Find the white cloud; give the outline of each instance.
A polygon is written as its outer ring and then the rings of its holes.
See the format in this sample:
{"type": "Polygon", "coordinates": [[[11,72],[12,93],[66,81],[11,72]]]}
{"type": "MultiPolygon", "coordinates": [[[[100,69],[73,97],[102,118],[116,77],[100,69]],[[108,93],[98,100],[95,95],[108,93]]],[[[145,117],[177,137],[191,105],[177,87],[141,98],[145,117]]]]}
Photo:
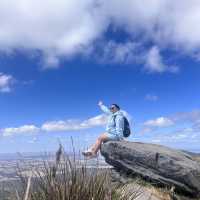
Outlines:
{"type": "Polygon", "coordinates": [[[21,134],[31,134],[38,133],[39,129],[39,128],[34,125],[22,125],[24,126],[16,127],[12,127],[1,129],[0,131],[3,136],[9,136],[21,134]]]}
{"type": "Polygon", "coordinates": [[[200,55],[200,27],[198,26],[200,19],[200,0],[184,0],[180,1],[166,0],[134,0],[124,0],[123,3],[119,0],[112,0],[108,1],[104,0],[84,0],[80,1],[76,0],[59,0],[55,1],[49,0],[44,1],[34,0],[22,0],[18,1],[8,0],[0,0],[0,52],[15,52],[15,50],[35,51],[40,52],[47,67],[55,67],[59,65],[60,57],[69,58],[74,55],[80,54],[85,55],[87,51],[91,51],[94,44],[98,39],[105,39],[105,33],[111,24],[115,30],[124,30],[130,38],[130,42],[108,43],[104,48],[111,48],[104,51],[113,51],[112,57],[117,62],[125,62],[129,60],[135,61],[138,49],[133,45],[138,42],[145,47],[151,43],[149,52],[144,51],[142,55],[146,55],[146,67],[149,71],[160,72],[170,71],[173,72],[178,69],[172,65],[168,65],[163,59],[160,52],[169,47],[175,51],[191,55],[200,55]]]}
{"type": "Polygon", "coordinates": [[[110,41],[101,43],[98,48],[100,48],[104,51],[101,53],[96,55],[98,61],[102,63],[104,62],[106,63],[110,63],[127,64],[135,61],[136,63],[138,55],[136,57],[136,52],[138,49],[140,45],[138,43],[131,41],[127,41],[122,43],[118,42],[118,43],[112,40],[110,41]]]}
{"type": "Polygon", "coordinates": [[[146,56],[146,60],[145,67],[148,71],[153,72],[157,72],[161,73],[167,71],[173,72],[177,72],[178,71],[178,67],[174,66],[167,66],[164,62],[159,50],[158,47],[154,46],[149,50],[149,51],[146,56]]]}
{"type": "Polygon", "coordinates": [[[80,126],[80,122],[79,122],[75,120],[68,120],[64,121],[61,120],[57,121],[53,121],[47,122],[42,125],[41,130],[48,132],[61,131],[66,131],[79,130],[85,128],[80,126]]]}
{"type": "Polygon", "coordinates": [[[157,101],[159,99],[157,95],[151,94],[146,94],[145,99],[149,101],[157,101]]]}
{"type": "Polygon", "coordinates": [[[174,123],[171,119],[164,117],[160,117],[152,120],[149,120],[145,122],[144,121],[144,126],[148,127],[152,127],[156,128],[161,127],[168,127],[174,125],[174,123]]]}
{"type": "Polygon", "coordinates": [[[177,144],[181,143],[182,144],[188,144],[188,141],[192,146],[192,144],[196,144],[197,145],[200,141],[200,111],[198,110],[193,110],[195,111],[187,112],[182,112],[176,113],[170,116],[165,117],[161,117],[154,119],[148,120],[142,124],[141,130],[139,132],[140,134],[149,133],[148,136],[150,138],[146,139],[154,143],[157,139],[158,140],[163,144],[167,144],[171,143],[177,144]],[[161,128],[166,128],[164,127],[168,127],[168,128],[164,130],[161,128]]]}
{"type": "Polygon", "coordinates": [[[160,128],[170,127],[176,124],[169,118],[165,117],[159,117],[155,119],[151,119],[146,121],[142,123],[142,126],[140,132],[141,134],[152,133],[156,130],[160,128]]]}
{"type": "Polygon", "coordinates": [[[82,127],[88,127],[88,128],[92,127],[105,125],[107,121],[107,117],[104,115],[99,115],[92,118],[88,118],[90,119],[84,121],[79,125],[82,127]]]}
{"type": "Polygon", "coordinates": [[[148,53],[147,55],[146,64],[146,68],[151,72],[164,72],[166,70],[167,66],[164,64],[158,48],[156,47],[152,47],[148,53]]]}
{"type": "Polygon", "coordinates": [[[41,130],[44,131],[48,132],[63,131],[76,131],[84,129],[86,129],[99,126],[105,125],[106,121],[106,116],[104,115],[99,115],[94,117],[83,121],[77,120],[69,120],[61,121],[63,120],[57,121],[52,121],[44,123],[41,127],[41,130]]]}
{"type": "Polygon", "coordinates": [[[12,0],[1,0],[0,5],[0,50],[5,51],[19,49],[36,50],[40,50],[45,57],[45,60],[50,66],[58,64],[58,60],[59,56],[65,56],[69,57],[76,53],[80,53],[86,50],[88,45],[89,45],[102,34],[102,31],[107,27],[104,21],[104,17],[101,13],[101,11],[98,7],[96,1],[90,0],[85,0],[81,1],[75,0],[71,1],[59,0],[55,1],[49,0],[45,1],[33,0],[25,1],[27,0],[20,0],[20,2],[16,2],[12,0]]]}
{"type": "Polygon", "coordinates": [[[200,2],[197,0],[188,1],[186,0],[179,1],[167,0],[159,1],[161,0],[152,0],[148,1],[142,0],[137,0],[133,1],[129,0],[125,0],[122,5],[121,0],[113,0],[109,1],[106,1],[105,5],[108,7],[107,9],[112,16],[115,21],[115,24],[120,25],[125,27],[129,33],[141,35],[141,31],[147,38],[153,38],[160,46],[167,45],[182,46],[183,48],[188,49],[198,48],[200,44],[199,33],[200,35],[200,28],[197,27],[200,17],[199,8],[200,10],[200,2]]]}
{"type": "Polygon", "coordinates": [[[176,130],[172,130],[167,133],[167,134],[158,135],[153,139],[156,140],[160,140],[162,142],[166,142],[175,143],[180,142],[185,143],[189,142],[192,143],[198,141],[200,141],[200,136],[193,128],[189,127],[185,128],[184,128],[176,130]]]}
{"type": "MultiPolygon", "coordinates": [[[[107,122],[107,116],[103,114],[81,121],[82,120],[68,120],[62,121],[64,120],[56,121],[51,121],[44,123],[41,127],[41,131],[51,132],[62,131],[77,131],[79,130],[88,129],[100,126],[105,126],[107,122]]],[[[131,117],[127,112],[122,110],[123,114],[130,120],[131,120],[131,117]]]]}
{"type": "MultiPolygon", "coordinates": [[[[48,121],[44,123],[39,127],[38,127],[34,125],[25,125],[18,127],[12,127],[1,129],[0,132],[3,136],[8,136],[20,134],[25,134],[23,135],[29,134],[47,132],[54,132],[73,131],[78,131],[86,129],[94,128],[96,127],[105,126],[107,122],[108,116],[104,114],[103,114],[84,120],[70,119],[66,120],[48,121]]],[[[126,111],[122,110],[123,114],[130,120],[131,123],[132,118],[126,111]]]]}
{"type": "MultiPolygon", "coordinates": [[[[153,130],[155,129],[153,128],[159,128],[172,126],[180,123],[184,124],[187,123],[192,124],[192,130],[200,130],[200,110],[193,110],[195,111],[187,112],[182,112],[176,113],[172,115],[163,117],[159,117],[155,119],[151,119],[144,122],[143,124],[143,128],[144,132],[149,132],[153,130]]],[[[184,129],[184,131],[188,130],[190,129],[184,129]]]]}
{"type": "Polygon", "coordinates": [[[177,122],[184,121],[194,123],[198,122],[200,119],[200,110],[193,110],[195,111],[187,112],[180,112],[175,114],[170,117],[172,120],[177,122]]]}
{"type": "Polygon", "coordinates": [[[11,86],[13,83],[14,79],[11,75],[5,74],[4,74],[0,72],[0,92],[10,92],[11,90],[11,86]]]}

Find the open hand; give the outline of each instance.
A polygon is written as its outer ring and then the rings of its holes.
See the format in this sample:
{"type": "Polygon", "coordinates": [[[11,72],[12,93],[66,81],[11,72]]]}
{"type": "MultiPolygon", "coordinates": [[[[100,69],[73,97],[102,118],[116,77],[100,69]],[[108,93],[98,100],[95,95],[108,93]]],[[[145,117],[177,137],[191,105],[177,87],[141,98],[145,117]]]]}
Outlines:
{"type": "Polygon", "coordinates": [[[103,103],[104,102],[100,101],[98,103],[99,106],[103,105],[103,103]]]}

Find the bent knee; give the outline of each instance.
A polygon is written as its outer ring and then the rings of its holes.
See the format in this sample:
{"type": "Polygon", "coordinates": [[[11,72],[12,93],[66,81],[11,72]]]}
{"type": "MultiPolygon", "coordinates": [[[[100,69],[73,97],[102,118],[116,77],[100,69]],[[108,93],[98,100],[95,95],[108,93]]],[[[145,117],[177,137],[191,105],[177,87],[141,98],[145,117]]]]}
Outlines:
{"type": "Polygon", "coordinates": [[[100,135],[98,139],[98,140],[103,141],[107,140],[108,136],[107,138],[107,134],[103,133],[105,134],[100,135]]]}

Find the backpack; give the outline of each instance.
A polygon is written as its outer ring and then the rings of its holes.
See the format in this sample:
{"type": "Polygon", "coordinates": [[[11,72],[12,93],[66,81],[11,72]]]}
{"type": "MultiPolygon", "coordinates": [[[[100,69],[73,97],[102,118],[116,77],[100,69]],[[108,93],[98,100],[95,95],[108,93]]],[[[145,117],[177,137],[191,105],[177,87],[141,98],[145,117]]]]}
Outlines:
{"type": "MultiPolygon", "coordinates": [[[[129,137],[131,133],[130,126],[130,125],[126,117],[124,115],[123,117],[124,121],[123,134],[124,137],[129,137]]],[[[116,128],[116,120],[115,122],[116,114],[114,117],[114,125],[116,128]]]]}

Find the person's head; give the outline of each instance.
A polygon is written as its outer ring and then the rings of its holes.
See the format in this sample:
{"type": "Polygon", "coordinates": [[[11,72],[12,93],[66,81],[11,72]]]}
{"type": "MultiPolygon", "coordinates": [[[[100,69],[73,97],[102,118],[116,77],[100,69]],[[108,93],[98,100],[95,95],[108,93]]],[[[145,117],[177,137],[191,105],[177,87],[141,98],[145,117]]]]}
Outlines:
{"type": "Polygon", "coordinates": [[[120,110],[120,107],[116,104],[111,104],[110,109],[111,112],[114,113],[120,110]]]}

